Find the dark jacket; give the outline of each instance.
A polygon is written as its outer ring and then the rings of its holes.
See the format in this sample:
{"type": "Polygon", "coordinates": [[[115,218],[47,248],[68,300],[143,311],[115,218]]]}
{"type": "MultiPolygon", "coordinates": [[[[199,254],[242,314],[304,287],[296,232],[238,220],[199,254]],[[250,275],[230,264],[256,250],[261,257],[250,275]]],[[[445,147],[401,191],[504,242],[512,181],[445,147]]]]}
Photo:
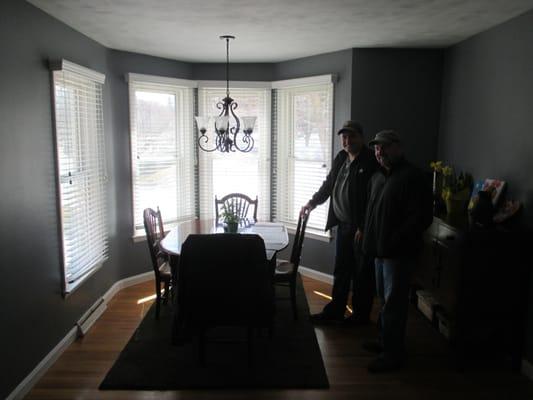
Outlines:
{"type": "Polygon", "coordinates": [[[363,241],[363,252],[369,255],[384,258],[394,258],[399,256],[416,254],[420,250],[422,243],[422,233],[428,228],[432,221],[432,192],[430,184],[421,170],[413,166],[405,160],[402,160],[391,169],[390,173],[380,168],[372,177],[369,188],[369,197],[363,241]]]}
{"type": "MultiPolygon", "coordinates": [[[[370,179],[379,166],[372,151],[365,145],[350,167],[349,184],[349,198],[353,224],[362,231],[364,224],[367,205],[368,185],[370,179]]],[[[331,169],[318,191],[313,195],[310,201],[311,205],[316,206],[323,203],[332,195],[334,186],[340,169],[349,155],[342,149],[336,156],[331,169]]],[[[326,231],[339,224],[339,221],[333,211],[333,205],[330,201],[327,221],[325,229],[326,231]]]]}

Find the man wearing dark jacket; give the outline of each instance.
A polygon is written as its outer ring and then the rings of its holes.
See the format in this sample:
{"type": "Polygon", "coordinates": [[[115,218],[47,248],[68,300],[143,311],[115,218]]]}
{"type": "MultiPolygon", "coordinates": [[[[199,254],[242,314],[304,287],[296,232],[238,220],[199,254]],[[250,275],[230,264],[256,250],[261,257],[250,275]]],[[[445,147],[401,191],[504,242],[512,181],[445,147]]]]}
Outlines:
{"type": "Polygon", "coordinates": [[[331,197],[325,231],[337,225],[336,249],[334,273],[334,281],[331,302],[326,305],[321,313],[311,315],[311,320],[315,323],[345,322],[348,326],[368,323],[373,299],[374,287],[371,261],[363,257],[359,252],[367,204],[367,188],[369,180],[378,167],[376,160],[371,150],[365,146],[362,128],[356,121],[347,121],[338,133],[341,137],[343,149],[335,157],[332,168],[319,189],[306,205],[302,207],[302,212],[310,211],[331,197]],[[351,282],[353,314],[344,321],[344,316],[351,282]]]}
{"type": "Polygon", "coordinates": [[[410,276],[417,259],[417,255],[422,245],[422,233],[432,223],[432,192],[429,183],[421,171],[409,163],[403,156],[403,149],[398,135],[394,130],[380,131],[370,143],[374,148],[375,156],[381,167],[371,179],[369,199],[363,241],[363,250],[365,254],[375,257],[375,266],[377,293],[382,303],[378,324],[379,332],[379,341],[364,344],[366,349],[381,354],[368,366],[369,372],[383,372],[393,370],[402,366],[405,355],[404,343],[407,317],[410,276]]]}

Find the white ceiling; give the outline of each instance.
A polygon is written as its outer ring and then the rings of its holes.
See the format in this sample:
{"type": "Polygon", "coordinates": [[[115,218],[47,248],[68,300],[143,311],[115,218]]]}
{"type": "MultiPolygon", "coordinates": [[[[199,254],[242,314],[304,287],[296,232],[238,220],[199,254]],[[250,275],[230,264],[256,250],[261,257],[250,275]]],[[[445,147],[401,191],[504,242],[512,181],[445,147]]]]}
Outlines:
{"type": "Polygon", "coordinates": [[[238,39],[230,44],[231,62],[275,62],[355,47],[446,47],[523,13],[533,8],[533,0],[230,0],[27,0],[31,3],[80,32],[109,48],[192,62],[220,62],[225,60],[225,45],[218,37],[224,34],[236,35],[238,39]]]}

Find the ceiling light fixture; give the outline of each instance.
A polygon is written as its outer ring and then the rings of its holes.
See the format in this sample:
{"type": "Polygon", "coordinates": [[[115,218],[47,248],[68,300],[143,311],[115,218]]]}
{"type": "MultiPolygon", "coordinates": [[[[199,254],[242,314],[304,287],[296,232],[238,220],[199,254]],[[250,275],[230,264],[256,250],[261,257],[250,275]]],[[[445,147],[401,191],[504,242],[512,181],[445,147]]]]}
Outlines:
{"type": "Polygon", "coordinates": [[[196,116],[196,121],[199,132],[198,143],[201,150],[208,152],[217,151],[224,152],[233,152],[237,150],[241,152],[250,152],[255,144],[252,135],[257,116],[242,116],[242,131],[241,128],[241,122],[234,112],[238,105],[230,96],[229,87],[229,41],[236,38],[230,35],[224,35],[219,38],[226,41],[226,97],[219,102],[216,106],[221,111],[218,117],[196,116]]]}

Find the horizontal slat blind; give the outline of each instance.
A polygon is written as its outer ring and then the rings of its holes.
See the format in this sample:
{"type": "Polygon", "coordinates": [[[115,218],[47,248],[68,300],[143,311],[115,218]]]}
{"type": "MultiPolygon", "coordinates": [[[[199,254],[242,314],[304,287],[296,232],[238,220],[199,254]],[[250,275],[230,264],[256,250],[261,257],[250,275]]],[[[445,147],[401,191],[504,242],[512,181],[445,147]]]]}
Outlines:
{"type": "Polygon", "coordinates": [[[139,81],[130,77],[129,83],[130,93],[130,114],[132,166],[134,235],[144,233],[143,210],[149,207],[155,209],[160,208],[164,222],[167,227],[195,216],[194,138],[193,125],[193,110],[194,106],[193,89],[190,87],[139,81]]]}
{"type": "MultiPolygon", "coordinates": [[[[247,116],[258,116],[252,136],[255,142],[253,149],[249,153],[233,152],[228,153],[199,151],[200,215],[204,218],[214,218],[214,199],[215,195],[220,198],[227,194],[236,192],[245,194],[253,199],[258,196],[258,220],[270,221],[270,116],[271,100],[269,88],[236,88],[231,90],[230,96],[239,104],[235,112],[238,117],[247,116]]],[[[225,88],[200,87],[198,91],[199,103],[199,115],[219,116],[220,111],[216,106],[226,95],[225,88]]]]}
{"type": "MultiPolygon", "coordinates": [[[[276,191],[275,218],[290,225],[296,224],[301,207],[310,199],[320,186],[329,171],[331,162],[332,133],[333,83],[324,84],[282,88],[276,89],[277,152],[276,191]]],[[[328,202],[318,207],[312,212],[307,227],[323,230],[326,223],[328,202]]]]}
{"type": "Polygon", "coordinates": [[[64,279],[64,292],[68,293],[82,282],[93,270],[97,268],[107,259],[108,247],[108,239],[106,211],[106,197],[107,193],[103,117],[103,91],[104,76],[98,73],[68,62],[62,62],[60,70],[53,71],[56,151],[60,198],[64,279]]]}

